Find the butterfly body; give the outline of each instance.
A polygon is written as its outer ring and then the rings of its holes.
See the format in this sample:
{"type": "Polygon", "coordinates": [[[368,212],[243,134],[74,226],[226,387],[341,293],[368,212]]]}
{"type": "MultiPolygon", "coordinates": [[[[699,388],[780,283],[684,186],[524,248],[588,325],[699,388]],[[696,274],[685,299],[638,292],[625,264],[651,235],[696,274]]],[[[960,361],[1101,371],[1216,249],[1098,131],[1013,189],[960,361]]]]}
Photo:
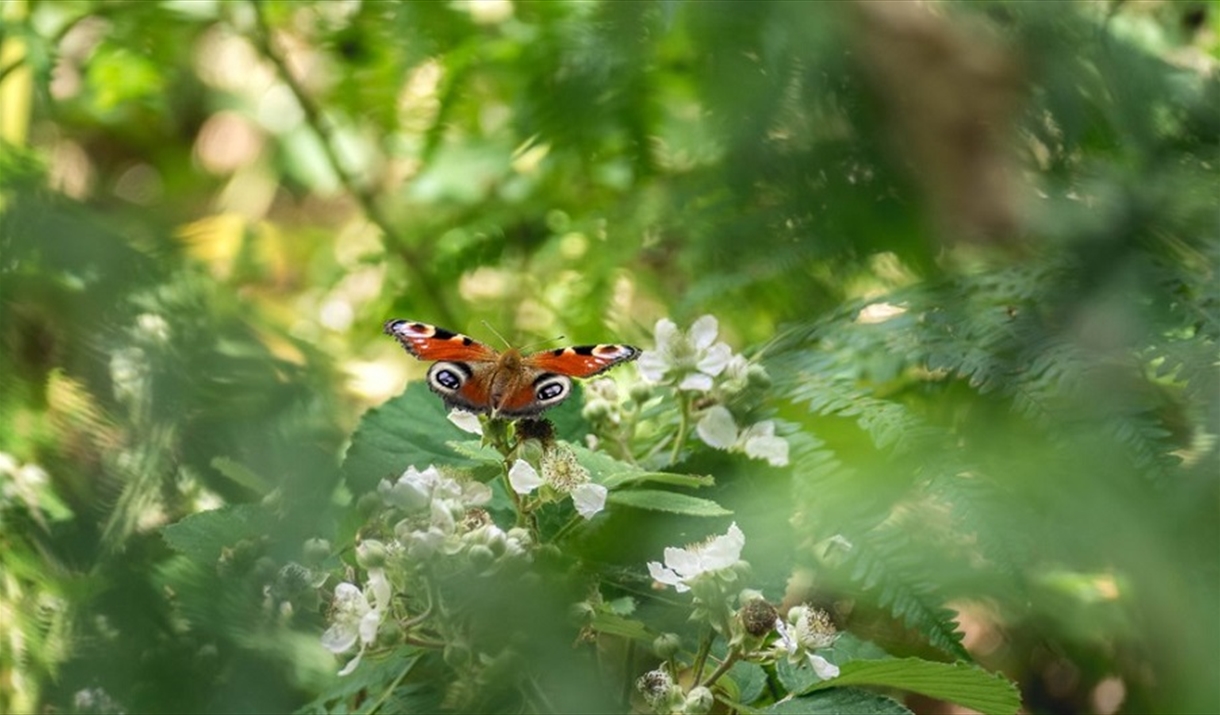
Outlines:
{"type": "Polygon", "coordinates": [[[391,318],[385,325],[384,332],[396,338],[407,351],[418,359],[435,361],[426,374],[428,384],[449,406],[472,412],[507,418],[531,417],[564,401],[572,391],[572,378],[584,378],[599,374],[621,363],[636,359],[641,351],[633,346],[607,344],[570,347],[525,354],[514,348],[500,352],[467,336],[424,323],[391,318]]]}

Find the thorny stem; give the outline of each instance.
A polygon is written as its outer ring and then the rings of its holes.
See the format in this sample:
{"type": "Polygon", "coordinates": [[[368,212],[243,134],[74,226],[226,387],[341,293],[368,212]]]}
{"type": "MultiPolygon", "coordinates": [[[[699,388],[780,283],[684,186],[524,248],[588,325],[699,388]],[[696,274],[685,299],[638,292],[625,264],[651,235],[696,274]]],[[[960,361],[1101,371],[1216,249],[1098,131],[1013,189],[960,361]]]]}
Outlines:
{"type": "Polygon", "coordinates": [[[729,651],[726,657],[715,670],[707,678],[699,684],[710,687],[722,676],[724,675],[741,656],[741,652],[739,648],[734,648],[729,651]]]}
{"type": "Polygon", "coordinates": [[[708,630],[701,642],[696,657],[693,669],[694,677],[694,682],[698,683],[701,679],[702,671],[709,653],[712,642],[712,632],[708,630]]]}
{"type": "Polygon", "coordinates": [[[366,217],[379,228],[403,258],[403,263],[419,287],[420,293],[434,297],[439,320],[453,325],[457,320],[442,297],[443,293],[424,267],[429,263],[408,242],[395,227],[377,201],[373,191],[361,184],[356,177],[342,162],[335,147],[334,133],[322,110],[292,73],[284,58],[273,45],[272,32],[263,13],[261,0],[250,0],[258,30],[254,35],[257,47],[273,64],[282,80],[292,93],[301,109],[307,124],[317,136],[330,166],[344,187],[357,201],[366,217]]]}

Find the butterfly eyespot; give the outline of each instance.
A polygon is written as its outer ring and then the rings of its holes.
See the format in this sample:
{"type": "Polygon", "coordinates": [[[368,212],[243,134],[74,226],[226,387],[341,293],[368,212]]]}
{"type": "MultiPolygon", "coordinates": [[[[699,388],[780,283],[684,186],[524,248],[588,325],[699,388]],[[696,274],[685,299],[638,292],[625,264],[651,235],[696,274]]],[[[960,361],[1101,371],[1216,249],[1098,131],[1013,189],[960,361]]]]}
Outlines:
{"type": "Polygon", "coordinates": [[[449,389],[454,390],[458,389],[461,384],[461,380],[457,374],[452,371],[443,369],[436,372],[434,377],[435,381],[440,385],[449,389]]]}
{"type": "Polygon", "coordinates": [[[571,380],[565,376],[559,375],[550,375],[536,381],[535,396],[538,403],[547,403],[554,404],[566,398],[571,388],[571,380]]]}
{"type": "Polygon", "coordinates": [[[471,370],[461,363],[453,362],[437,362],[430,369],[427,376],[429,386],[440,394],[457,393],[471,376],[471,370]]]}

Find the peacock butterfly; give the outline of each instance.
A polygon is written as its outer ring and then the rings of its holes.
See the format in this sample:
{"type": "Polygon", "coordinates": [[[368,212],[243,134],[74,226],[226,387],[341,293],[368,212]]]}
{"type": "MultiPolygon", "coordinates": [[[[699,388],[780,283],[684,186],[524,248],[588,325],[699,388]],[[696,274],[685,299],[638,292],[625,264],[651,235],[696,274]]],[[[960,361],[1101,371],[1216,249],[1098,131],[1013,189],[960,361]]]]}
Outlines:
{"type": "Polygon", "coordinates": [[[384,324],[384,332],[397,339],[407,352],[421,360],[436,361],[427,372],[427,385],[444,400],[449,407],[511,419],[534,416],[563,402],[572,392],[572,378],[587,378],[601,373],[619,364],[637,359],[641,350],[630,345],[606,344],[560,348],[523,355],[518,349],[510,348],[500,352],[463,334],[453,332],[425,323],[392,318],[384,324]]]}

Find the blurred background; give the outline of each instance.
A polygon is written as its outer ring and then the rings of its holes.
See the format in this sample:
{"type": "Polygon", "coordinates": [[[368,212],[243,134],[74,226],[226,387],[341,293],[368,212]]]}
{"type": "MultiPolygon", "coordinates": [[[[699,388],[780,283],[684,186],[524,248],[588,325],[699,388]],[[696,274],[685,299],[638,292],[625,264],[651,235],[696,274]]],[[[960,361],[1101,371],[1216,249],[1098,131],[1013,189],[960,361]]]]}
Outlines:
{"type": "Polygon", "coordinates": [[[1220,2],[478,2],[8,0],[0,14],[0,712],[276,712],[301,708],[334,681],[335,662],[318,644],[323,614],[267,608],[279,571],[310,538],[331,539],[352,508],[339,463],[360,415],[424,373],[380,328],[389,316],[422,320],[493,342],[484,319],[517,345],[551,338],[650,345],[654,321],[716,315],[723,338],[765,365],[793,460],[786,470],[720,473],[721,500],[773,540],[753,558],[796,598],[826,602],[853,633],[932,658],[971,657],[1019,683],[1027,712],[1213,712],[1220,708],[1220,461],[1220,280],[1220,2]],[[280,517],[270,532],[233,524],[234,542],[196,544],[211,568],[168,548],[160,529],[204,510],[271,502],[280,517]],[[854,546],[846,555],[824,547],[835,536],[854,546]]]}

